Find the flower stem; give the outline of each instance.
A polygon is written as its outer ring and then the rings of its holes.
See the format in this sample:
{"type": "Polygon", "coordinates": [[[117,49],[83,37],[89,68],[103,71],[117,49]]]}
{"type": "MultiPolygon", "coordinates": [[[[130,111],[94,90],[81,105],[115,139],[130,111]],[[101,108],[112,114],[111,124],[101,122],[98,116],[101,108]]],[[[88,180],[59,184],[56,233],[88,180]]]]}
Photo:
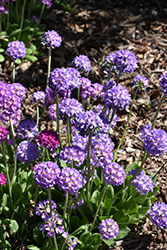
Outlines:
{"type": "Polygon", "coordinates": [[[10,117],[10,121],[11,131],[12,137],[14,142],[13,143],[14,149],[13,154],[14,168],[13,174],[11,182],[11,191],[12,189],[13,183],[17,167],[17,162],[16,149],[16,145],[15,134],[12,120],[10,117]]]}
{"type": "Polygon", "coordinates": [[[166,96],[165,94],[164,94],[161,99],[158,106],[154,119],[152,125],[152,131],[154,129],[157,118],[160,108],[166,96]]]}
{"type": "Polygon", "coordinates": [[[67,117],[67,133],[68,141],[68,145],[70,146],[71,141],[70,138],[71,140],[70,131],[70,119],[71,118],[67,117]]]}
{"type": "Polygon", "coordinates": [[[51,66],[51,46],[48,51],[48,66],[47,79],[47,85],[46,88],[48,86],[50,74],[51,66]]]}
{"type": "Polygon", "coordinates": [[[65,217],[67,208],[68,200],[68,192],[66,192],[65,196],[65,200],[63,214],[63,221],[65,227],[65,217]]]}
{"type": "Polygon", "coordinates": [[[152,178],[154,179],[160,172],[162,168],[166,165],[167,161],[167,159],[165,162],[160,168],[154,175],[152,178]]]}
{"type": "Polygon", "coordinates": [[[128,125],[131,115],[134,102],[138,91],[138,88],[137,88],[134,95],[131,105],[130,110],[126,124],[126,126],[125,126],[123,134],[120,142],[114,154],[114,158],[113,161],[115,161],[118,151],[122,143],[127,129],[128,125]]]}
{"type": "Polygon", "coordinates": [[[12,75],[12,82],[15,83],[15,62],[13,61],[12,75]]]}
{"type": "Polygon", "coordinates": [[[21,18],[20,27],[20,31],[18,36],[18,40],[20,40],[20,38],[23,26],[24,14],[26,2],[26,0],[24,0],[22,8],[21,18]]]}
{"type": "Polygon", "coordinates": [[[108,133],[109,133],[112,123],[114,116],[116,112],[116,110],[113,110],[112,115],[110,121],[108,133]]]}
{"type": "Polygon", "coordinates": [[[98,250],[102,242],[102,239],[101,239],[96,249],[97,250],[98,250]]]}
{"type": "Polygon", "coordinates": [[[43,4],[42,7],[41,12],[39,17],[39,21],[38,24],[40,24],[43,13],[44,12],[45,4],[43,4]]]}
{"type": "Polygon", "coordinates": [[[49,187],[48,190],[48,195],[49,199],[50,211],[50,216],[52,216],[52,204],[51,191],[49,187]]]}

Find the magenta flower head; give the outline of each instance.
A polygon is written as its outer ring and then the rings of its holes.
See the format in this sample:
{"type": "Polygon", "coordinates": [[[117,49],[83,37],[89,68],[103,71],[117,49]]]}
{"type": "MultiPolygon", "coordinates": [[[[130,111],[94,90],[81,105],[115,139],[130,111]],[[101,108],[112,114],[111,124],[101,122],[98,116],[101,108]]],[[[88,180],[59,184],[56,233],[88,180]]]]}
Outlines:
{"type": "Polygon", "coordinates": [[[59,189],[65,192],[69,192],[69,194],[76,195],[78,195],[78,191],[82,188],[82,184],[83,180],[82,176],[77,169],[73,168],[72,168],[67,167],[63,168],[59,177],[58,181],[58,185],[59,189]]]}
{"type": "Polygon", "coordinates": [[[13,83],[9,85],[9,86],[11,90],[12,94],[17,96],[21,99],[19,100],[23,100],[25,98],[26,94],[26,89],[22,84],[18,83],[13,83]]]}
{"type": "Polygon", "coordinates": [[[51,48],[53,49],[60,46],[61,45],[62,39],[61,37],[56,31],[52,30],[53,31],[49,31],[45,32],[43,36],[42,37],[41,41],[42,45],[46,46],[48,49],[51,48]]]}
{"type": "MultiPolygon", "coordinates": [[[[148,177],[145,173],[144,174],[141,170],[137,175],[135,179],[131,182],[133,187],[135,187],[135,189],[140,195],[144,195],[150,191],[153,191],[154,184],[153,181],[149,175],[148,177]]],[[[132,170],[127,174],[129,175],[133,175],[135,174],[137,170],[132,170]]]]}
{"type": "Polygon", "coordinates": [[[102,221],[99,225],[98,230],[99,228],[99,233],[101,234],[102,238],[102,239],[107,240],[116,238],[119,232],[119,227],[117,223],[117,221],[116,223],[113,219],[109,218],[110,219],[102,220],[102,221]]]}
{"type": "Polygon", "coordinates": [[[127,89],[120,84],[116,85],[118,86],[114,86],[106,92],[105,97],[105,104],[108,109],[118,110],[119,108],[123,110],[127,110],[128,107],[130,103],[131,99],[131,97],[127,89]]]}
{"type": "Polygon", "coordinates": [[[163,73],[162,75],[159,79],[159,83],[162,88],[163,92],[165,95],[166,97],[167,95],[167,71],[164,75],[163,73]]]}
{"type": "Polygon", "coordinates": [[[46,161],[48,162],[44,162],[38,165],[34,175],[35,179],[37,185],[40,185],[43,189],[47,189],[53,187],[57,184],[58,184],[59,176],[61,171],[57,164],[50,161],[46,161]]]}
{"type": "Polygon", "coordinates": [[[133,86],[138,87],[139,91],[145,90],[143,91],[145,91],[149,83],[148,79],[146,77],[139,75],[137,75],[133,80],[131,84],[131,86],[133,86]]]}
{"type": "Polygon", "coordinates": [[[154,156],[160,156],[167,152],[167,135],[164,130],[159,129],[155,129],[151,130],[150,127],[150,125],[144,125],[143,127],[142,125],[142,130],[139,132],[142,132],[143,146],[144,148],[147,152],[148,153],[154,156]]]}
{"type": "Polygon", "coordinates": [[[80,70],[82,72],[88,73],[89,72],[91,68],[91,64],[89,58],[85,55],[79,55],[81,56],[76,56],[73,61],[74,66],[80,70]]]}
{"type": "Polygon", "coordinates": [[[40,0],[41,2],[49,7],[53,6],[52,5],[52,0],[40,0]]]}
{"type": "Polygon", "coordinates": [[[55,151],[57,148],[59,144],[59,137],[57,133],[56,132],[52,130],[47,130],[45,129],[41,132],[39,132],[37,137],[36,141],[38,145],[38,146],[43,147],[45,147],[51,151],[55,151]]]}
{"type": "Polygon", "coordinates": [[[104,168],[102,174],[103,172],[103,179],[105,183],[106,181],[106,183],[114,186],[118,186],[122,184],[126,176],[125,172],[122,166],[121,166],[117,163],[115,162],[113,162],[111,163],[104,168]]]}
{"type": "Polygon", "coordinates": [[[135,56],[132,52],[128,50],[122,50],[124,49],[117,51],[115,54],[114,63],[118,72],[129,73],[131,73],[136,69],[137,65],[137,60],[135,56]]]}
{"type": "Polygon", "coordinates": [[[0,143],[2,143],[2,141],[6,140],[9,133],[9,131],[7,129],[2,126],[0,126],[0,143]]]}
{"type": "Polygon", "coordinates": [[[2,186],[6,184],[6,178],[4,174],[2,173],[0,173],[0,185],[2,186]]]}
{"type": "Polygon", "coordinates": [[[7,55],[11,57],[11,60],[14,61],[17,59],[24,58],[26,54],[26,49],[25,45],[22,41],[18,41],[17,39],[17,41],[13,41],[8,43],[6,53],[7,51],[7,55]]]}
{"type": "Polygon", "coordinates": [[[30,141],[26,140],[24,141],[23,141],[17,146],[16,153],[18,160],[22,162],[32,162],[38,158],[40,154],[40,152],[36,144],[30,141]]]}
{"type": "Polygon", "coordinates": [[[167,205],[163,202],[158,202],[152,206],[149,210],[148,212],[148,216],[149,216],[152,223],[161,228],[167,227],[167,205]]]}

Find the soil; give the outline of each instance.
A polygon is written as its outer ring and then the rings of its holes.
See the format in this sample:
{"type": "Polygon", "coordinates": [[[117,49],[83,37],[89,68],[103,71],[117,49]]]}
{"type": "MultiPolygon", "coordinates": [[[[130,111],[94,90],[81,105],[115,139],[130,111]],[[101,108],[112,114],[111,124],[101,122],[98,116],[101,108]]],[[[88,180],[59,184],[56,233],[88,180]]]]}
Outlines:
{"type": "MultiPolygon", "coordinates": [[[[136,56],[138,60],[138,66],[134,73],[123,76],[120,80],[121,84],[127,88],[133,97],[134,91],[130,85],[135,75],[140,74],[149,79],[149,86],[145,92],[138,94],[134,105],[130,122],[125,138],[121,147],[118,152],[117,161],[123,160],[123,166],[129,165],[134,161],[138,159],[142,145],[138,132],[141,125],[152,122],[156,109],[163,94],[158,82],[159,77],[167,70],[167,2],[162,0],[155,0],[145,1],[139,0],[113,1],[109,0],[97,1],[80,0],[80,1],[71,1],[74,5],[73,9],[70,13],[66,14],[60,6],[53,4],[52,8],[48,9],[46,15],[41,21],[47,25],[47,30],[53,30],[57,31],[63,40],[61,47],[52,51],[52,70],[57,67],[68,67],[72,66],[72,61],[76,55],[84,54],[88,56],[91,61],[92,67],[91,71],[88,76],[92,83],[97,82],[104,84],[107,78],[102,74],[100,64],[107,55],[120,49],[126,49],[132,51],[136,56]]],[[[115,250],[124,250],[167,249],[167,229],[162,229],[158,228],[145,218],[143,225],[132,225],[132,231],[125,239],[118,241],[115,248],[108,248],[115,250]]],[[[29,97],[35,90],[44,90],[45,88],[47,73],[47,50],[41,46],[40,50],[46,53],[41,57],[37,63],[24,62],[16,68],[16,82],[19,82],[27,88],[27,96],[23,108],[25,117],[33,115],[35,109],[30,101],[29,97]]],[[[118,145],[126,123],[128,112],[119,112],[117,125],[111,132],[111,136],[115,144],[115,149],[118,145]]],[[[167,178],[166,165],[158,175],[156,185],[161,188],[157,194],[158,200],[167,203],[167,178]]],[[[164,155],[160,158],[150,157],[145,164],[145,170],[147,174],[155,174],[158,170],[167,159],[167,155],[164,155]]],[[[164,129],[167,133],[167,101],[165,100],[160,110],[155,128],[159,128],[164,129]]],[[[0,67],[0,80],[6,82],[10,83],[12,78],[11,66],[9,62],[0,67]]],[[[45,120],[42,126],[49,127],[49,121],[45,115],[45,120]]]]}

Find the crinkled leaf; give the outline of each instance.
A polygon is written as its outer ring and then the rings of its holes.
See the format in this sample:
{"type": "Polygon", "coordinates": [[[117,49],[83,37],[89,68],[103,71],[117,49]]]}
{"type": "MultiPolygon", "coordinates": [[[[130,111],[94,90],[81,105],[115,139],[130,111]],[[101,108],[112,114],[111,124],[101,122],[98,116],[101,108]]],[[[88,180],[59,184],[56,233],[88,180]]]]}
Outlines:
{"type": "Polygon", "coordinates": [[[4,62],[5,61],[5,57],[1,54],[0,55],[0,62],[4,62]]]}
{"type": "Polygon", "coordinates": [[[23,58],[26,60],[33,62],[37,61],[39,59],[35,56],[31,55],[27,55],[23,58]]]}
{"type": "Polygon", "coordinates": [[[12,234],[17,232],[19,228],[19,226],[16,220],[10,220],[9,227],[10,234],[12,235],[12,234]]]}

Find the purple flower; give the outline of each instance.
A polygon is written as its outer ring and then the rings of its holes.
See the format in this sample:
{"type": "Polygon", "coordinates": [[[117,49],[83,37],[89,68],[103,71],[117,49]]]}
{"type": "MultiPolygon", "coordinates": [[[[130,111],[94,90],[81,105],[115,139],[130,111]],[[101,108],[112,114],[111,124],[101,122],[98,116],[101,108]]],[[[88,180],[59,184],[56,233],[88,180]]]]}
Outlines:
{"type": "Polygon", "coordinates": [[[55,102],[56,98],[56,89],[53,89],[49,87],[47,87],[45,91],[45,106],[47,106],[47,104],[51,104],[55,102]]]}
{"type": "Polygon", "coordinates": [[[52,6],[52,0],[40,0],[42,3],[50,7],[52,6]]]}
{"type": "Polygon", "coordinates": [[[4,174],[2,173],[0,173],[0,185],[2,186],[6,184],[6,180],[7,180],[4,174]]]}
{"type": "Polygon", "coordinates": [[[76,56],[73,61],[74,66],[80,70],[82,72],[88,73],[89,72],[91,68],[91,64],[89,58],[85,55],[78,55],[80,56],[76,56]]]}
{"type": "Polygon", "coordinates": [[[130,103],[131,99],[130,95],[127,89],[120,84],[116,85],[118,86],[114,86],[106,92],[105,97],[105,104],[108,109],[118,110],[120,107],[122,110],[126,110],[128,107],[130,103]]]}
{"type": "Polygon", "coordinates": [[[34,122],[36,121],[30,120],[24,120],[26,121],[21,121],[18,126],[17,129],[17,133],[18,137],[22,139],[26,139],[28,140],[32,139],[36,136],[38,131],[38,127],[36,123],[34,122]]]}
{"type": "Polygon", "coordinates": [[[2,126],[0,126],[0,143],[1,143],[5,140],[6,140],[9,133],[9,131],[5,128],[2,126]]]}
{"type": "Polygon", "coordinates": [[[45,32],[43,36],[42,37],[41,41],[42,45],[45,45],[49,50],[49,48],[53,48],[53,49],[60,46],[62,41],[62,38],[61,37],[56,31],[52,30],[53,31],[49,31],[45,32]]]}
{"type": "Polygon", "coordinates": [[[34,15],[31,17],[36,21],[34,22],[39,23],[39,18],[38,18],[34,15]]]}
{"type": "Polygon", "coordinates": [[[88,90],[91,85],[91,81],[87,78],[83,77],[80,78],[81,86],[81,90],[80,94],[83,99],[86,99],[89,95],[89,91],[88,90]]]}
{"type": "Polygon", "coordinates": [[[54,235],[55,235],[60,233],[61,235],[64,231],[64,226],[62,226],[63,220],[58,217],[58,214],[56,214],[53,212],[51,217],[46,218],[42,224],[40,225],[40,229],[42,232],[46,232],[44,231],[48,232],[46,233],[46,237],[52,237],[53,239],[54,235]]]}
{"type": "Polygon", "coordinates": [[[98,98],[96,97],[100,98],[104,98],[105,94],[103,90],[103,85],[102,85],[98,83],[96,83],[92,84],[89,88],[88,86],[88,91],[89,95],[93,98],[98,98]]]}
{"type": "MultiPolygon", "coordinates": [[[[142,136],[143,142],[143,146],[144,148],[147,152],[148,153],[154,156],[160,156],[165,153],[167,152],[167,135],[164,130],[159,129],[155,129],[151,130],[144,127],[144,133],[142,128],[143,135],[142,136]]],[[[149,124],[148,127],[149,128],[150,128],[149,124]]]]}
{"type": "Polygon", "coordinates": [[[21,40],[21,42],[17,40],[18,41],[13,41],[8,43],[6,53],[7,51],[7,55],[10,56],[12,61],[16,61],[15,60],[20,58],[24,58],[26,54],[26,49],[25,45],[21,40]]]}
{"type": "Polygon", "coordinates": [[[85,153],[87,151],[87,147],[88,139],[87,137],[84,137],[79,134],[75,134],[72,139],[73,139],[72,144],[73,146],[77,146],[83,150],[85,153]]]}
{"type": "Polygon", "coordinates": [[[53,89],[55,89],[59,92],[63,91],[67,91],[69,88],[69,76],[66,69],[64,68],[57,68],[53,70],[50,74],[49,82],[49,86],[53,89]]]}
{"type": "Polygon", "coordinates": [[[61,152],[60,153],[59,158],[70,164],[73,163],[74,165],[75,166],[80,167],[80,165],[82,165],[84,161],[85,157],[86,156],[84,151],[80,148],[77,146],[68,146],[64,148],[63,148],[61,152]]]}
{"type": "Polygon", "coordinates": [[[144,90],[145,91],[149,83],[148,79],[146,77],[139,75],[137,75],[133,80],[131,84],[131,85],[139,88],[139,92],[140,91],[144,90]]]}
{"type": "Polygon", "coordinates": [[[34,177],[37,185],[40,185],[43,189],[47,189],[55,186],[58,182],[61,170],[60,169],[57,164],[50,161],[45,162],[41,163],[40,163],[35,171],[34,177]]]}
{"type": "Polygon", "coordinates": [[[31,101],[34,103],[39,103],[44,104],[45,100],[45,96],[46,96],[44,92],[42,91],[36,91],[38,92],[34,92],[31,96],[31,101]]]}
{"type": "Polygon", "coordinates": [[[104,85],[103,90],[104,92],[108,92],[106,91],[110,89],[114,86],[116,86],[116,82],[114,81],[109,81],[104,85]]]}
{"type": "Polygon", "coordinates": [[[74,68],[69,67],[66,69],[67,73],[69,80],[68,78],[69,84],[69,88],[72,90],[79,87],[81,84],[80,80],[81,76],[79,71],[78,70],[74,68]]]}
{"type": "Polygon", "coordinates": [[[159,79],[159,83],[162,88],[163,92],[165,95],[166,97],[167,95],[167,71],[164,75],[163,73],[162,75],[159,79]]]}
{"type": "Polygon", "coordinates": [[[13,83],[9,85],[10,89],[11,89],[11,93],[14,95],[18,96],[18,99],[19,97],[21,101],[25,98],[26,94],[26,89],[22,84],[18,83],[13,83]]]}
{"type": "Polygon", "coordinates": [[[69,237],[70,238],[66,238],[65,241],[68,245],[69,246],[68,250],[74,250],[74,249],[77,244],[77,240],[78,241],[75,237],[73,240],[69,237]]]}
{"type": "Polygon", "coordinates": [[[55,151],[57,148],[59,144],[59,138],[58,134],[55,131],[51,130],[47,130],[45,129],[41,132],[39,132],[37,137],[36,141],[38,145],[38,146],[42,147],[46,147],[48,149],[52,151],[55,151]]]}
{"type": "Polygon", "coordinates": [[[22,141],[17,147],[16,154],[19,161],[27,163],[25,162],[32,162],[38,158],[40,154],[40,152],[37,146],[37,145],[32,142],[28,141],[24,140],[26,141],[22,141]]]}
{"type": "Polygon", "coordinates": [[[21,118],[21,114],[19,110],[18,110],[13,113],[11,113],[5,110],[3,110],[0,114],[0,119],[4,124],[5,125],[9,125],[10,121],[10,118],[14,126],[15,125],[16,125],[20,122],[21,118]]]}
{"type": "MultiPolygon", "coordinates": [[[[70,209],[76,209],[78,207],[76,206],[80,206],[84,203],[84,199],[82,197],[81,200],[80,200],[76,203],[74,203],[74,204],[70,206],[70,209]],[[76,205],[75,206],[75,204],[76,204],[76,205]]],[[[75,202],[75,200],[73,201],[75,202]]]]}
{"type": "MultiPolygon", "coordinates": [[[[132,186],[134,186],[136,191],[141,195],[144,195],[150,191],[153,191],[154,184],[152,179],[141,171],[139,171],[139,172],[134,180],[131,182],[132,186]]],[[[137,170],[133,170],[129,172],[128,171],[128,175],[133,175],[135,174],[137,170]]]]}
{"type": "MultiPolygon", "coordinates": [[[[41,216],[42,219],[44,220],[48,218],[50,214],[50,203],[49,199],[41,201],[36,205],[36,215],[41,216]]],[[[57,209],[57,205],[56,204],[52,199],[51,203],[52,207],[52,211],[56,212],[54,211],[57,209]]]]}
{"type": "Polygon", "coordinates": [[[115,71],[116,70],[114,61],[116,54],[112,52],[103,60],[102,67],[102,71],[106,71],[105,70],[108,72],[111,71],[115,71]]]}
{"type": "Polygon", "coordinates": [[[51,120],[56,121],[57,119],[57,104],[51,104],[53,105],[49,106],[48,111],[49,116],[51,120]]]}
{"type": "Polygon", "coordinates": [[[77,169],[73,168],[72,168],[67,167],[63,168],[60,174],[58,182],[59,189],[64,191],[65,192],[69,192],[69,194],[72,194],[77,195],[79,190],[82,188],[82,183],[83,179],[82,176],[77,169]]]}
{"type": "Polygon", "coordinates": [[[146,125],[142,125],[140,128],[140,131],[138,132],[142,133],[141,138],[143,139],[149,135],[151,136],[151,134],[152,126],[149,124],[145,124],[146,125]]]}
{"type": "Polygon", "coordinates": [[[131,73],[136,69],[137,65],[137,60],[135,56],[131,51],[125,50],[120,50],[115,53],[114,63],[116,67],[116,69],[120,72],[127,73],[131,73]]]}
{"type": "Polygon", "coordinates": [[[98,230],[99,228],[99,233],[101,234],[102,238],[102,239],[107,240],[111,239],[116,238],[119,232],[119,227],[117,223],[117,221],[116,223],[113,219],[109,218],[110,219],[102,220],[102,221],[99,225],[98,230]]]}
{"type": "Polygon", "coordinates": [[[125,172],[122,166],[121,166],[117,163],[115,162],[113,162],[111,163],[104,168],[102,174],[103,172],[103,179],[105,183],[106,181],[106,183],[114,186],[118,186],[122,184],[123,183],[126,176],[125,172]]]}
{"type": "Polygon", "coordinates": [[[94,113],[91,109],[90,111],[88,111],[81,113],[80,114],[77,119],[75,125],[76,127],[79,131],[82,136],[86,136],[90,134],[93,135],[94,135],[103,131],[104,124],[103,123],[98,114],[94,113]]]}
{"type": "Polygon", "coordinates": [[[1,0],[0,3],[0,15],[4,12],[6,14],[8,14],[8,0],[1,0]]]}
{"type": "Polygon", "coordinates": [[[152,206],[149,210],[148,212],[148,216],[150,216],[150,219],[152,223],[161,228],[167,227],[167,205],[163,202],[158,202],[152,206]]]}

